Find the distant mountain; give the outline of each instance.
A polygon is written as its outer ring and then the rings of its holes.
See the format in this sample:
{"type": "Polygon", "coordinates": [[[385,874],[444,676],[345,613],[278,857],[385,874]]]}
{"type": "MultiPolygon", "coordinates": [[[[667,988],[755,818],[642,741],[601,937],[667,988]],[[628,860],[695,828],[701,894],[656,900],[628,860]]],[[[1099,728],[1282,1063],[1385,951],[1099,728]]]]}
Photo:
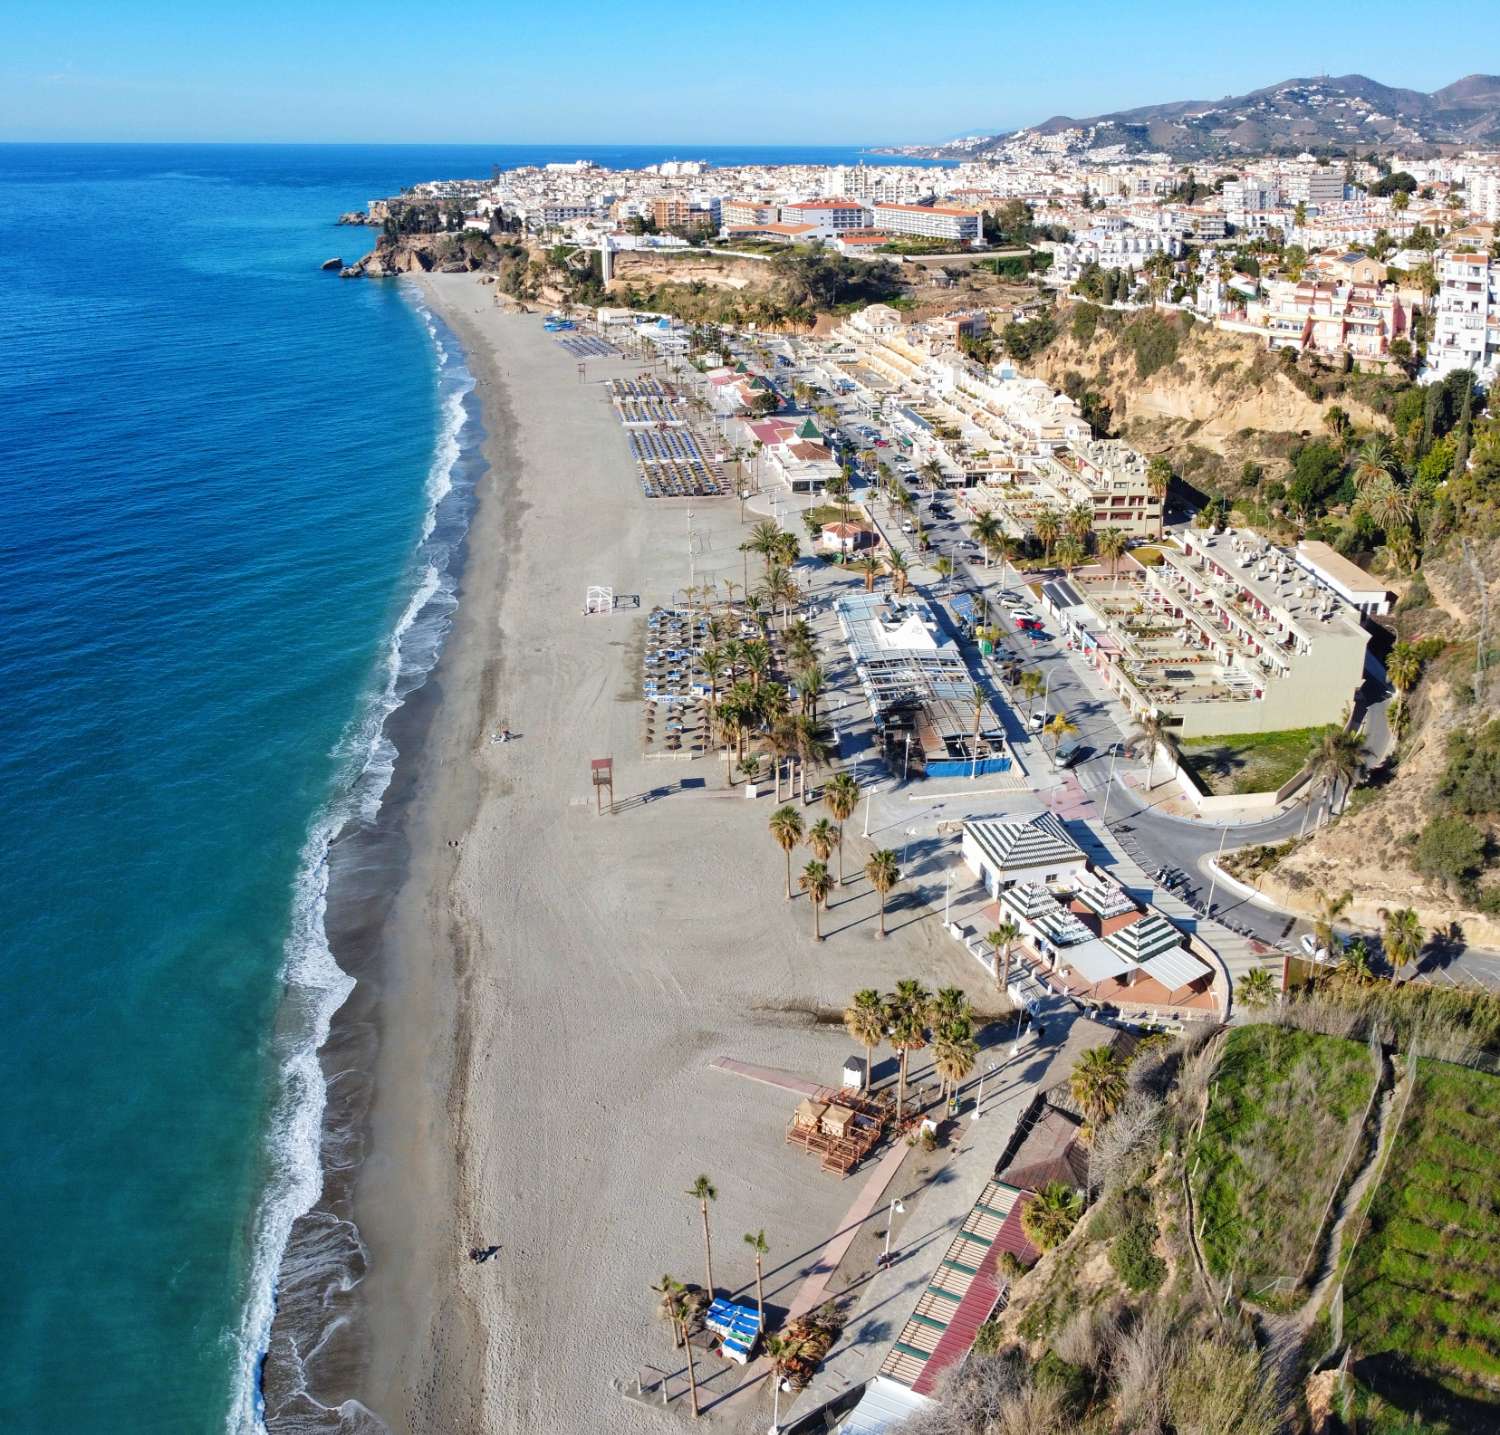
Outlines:
{"type": "Polygon", "coordinates": [[[1120,146],[1128,153],[1164,153],[1183,160],[1278,152],[1387,149],[1430,150],[1443,146],[1500,145],[1500,76],[1475,74],[1429,94],[1384,85],[1361,75],[1292,79],[1241,96],[1150,105],[1084,119],[1060,116],[1012,134],[970,137],[931,148],[907,147],[902,151],[948,158],[979,158],[1028,137],[1069,135],[1067,149],[1074,152],[1120,146]]]}

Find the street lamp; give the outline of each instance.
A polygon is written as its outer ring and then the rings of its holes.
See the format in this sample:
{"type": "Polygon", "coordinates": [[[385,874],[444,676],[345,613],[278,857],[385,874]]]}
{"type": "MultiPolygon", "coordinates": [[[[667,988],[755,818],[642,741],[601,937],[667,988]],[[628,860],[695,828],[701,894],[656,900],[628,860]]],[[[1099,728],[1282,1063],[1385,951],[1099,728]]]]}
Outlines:
{"type": "Polygon", "coordinates": [[[1219,862],[1221,861],[1228,829],[1226,825],[1221,832],[1221,839],[1215,860],[1208,899],[1204,916],[1211,917],[1214,909],[1214,900],[1219,869],[1219,862]]]}
{"type": "Polygon", "coordinates": [[[1106,794],[1101,821],[1107,827],[1107,817],[1112,793],[1112,789],[1115,772],[1115,766],[1121,744],[1117,743],[1112,748],[1109,772],[1106,788],[1106,794]]]}
{"type": "Polygon", "coordinates": [[[905,1214],[905,1206],[898,1197],[892,1200],[888,1209],[887,1231],[885,1237],[884,1249],[881,1259],[881,1265],[888,1265],[890,1261],[890,1251],[893,1217],[897,1213],[905,1214]]]}
{"type": "Polygon", "coordinates": [[[974,1108],[970,1115],[971,1122],[977,1122],[980,1118],[980,1108],[982,1104],[985,1076],[993,1073],[996,1068],[996,1063],[992,1061],[988,1064],[986,1072],[981,1074],[974,1108]]]}
{"type": "Polygon", "coordinates": [[[1018,1007],[1018,1019],[1016,1031],[1010,1051],[1012,1058],[1019,1053],[1019,1047],[1026,1010],[1024,1004],[1018,1007]]]}

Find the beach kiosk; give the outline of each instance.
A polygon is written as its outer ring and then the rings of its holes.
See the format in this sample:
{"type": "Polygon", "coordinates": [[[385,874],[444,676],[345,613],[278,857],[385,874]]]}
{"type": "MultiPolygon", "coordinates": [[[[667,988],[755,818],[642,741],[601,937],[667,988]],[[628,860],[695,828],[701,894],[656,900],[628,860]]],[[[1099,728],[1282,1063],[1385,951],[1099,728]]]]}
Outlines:
{"type": "Polygon", "coordinates": [[[844,1061],[842,1068],[842,1086],[846,1089],[858,1091],[864,1090],[867,1078],[867,1064],[864,1057],[852,1055],[844,1061]]]}

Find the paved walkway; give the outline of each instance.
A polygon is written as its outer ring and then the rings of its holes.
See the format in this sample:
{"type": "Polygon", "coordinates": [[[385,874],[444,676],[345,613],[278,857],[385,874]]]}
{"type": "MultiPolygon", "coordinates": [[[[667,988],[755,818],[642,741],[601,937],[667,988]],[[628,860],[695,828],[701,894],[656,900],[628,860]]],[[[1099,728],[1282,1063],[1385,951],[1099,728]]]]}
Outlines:
{"type": "Polygon", "coordinates": [[[709,1064],[712,1069],[744,1077],[757,1083],[809,1097],[816,1095],[826,1084],[777,1068],[760,1066],[725,1057],[717,1057],[709,1064]]]}

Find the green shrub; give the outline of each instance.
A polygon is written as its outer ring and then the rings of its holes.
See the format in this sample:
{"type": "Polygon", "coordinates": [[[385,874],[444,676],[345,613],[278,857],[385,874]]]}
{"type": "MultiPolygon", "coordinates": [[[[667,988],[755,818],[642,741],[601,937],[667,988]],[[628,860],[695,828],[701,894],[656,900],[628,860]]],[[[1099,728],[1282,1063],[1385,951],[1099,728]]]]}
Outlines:
{"type": "Polygon", "coordinates": [[[1087,345],[1093,340],[1101,311],[1095,304],[1081,303],[1074,308],[1071,324],[1072,337],[1081,344],[1087,345]]]}
{"type": "Polygon", "coordinates": [[[1179,337],[1177,325],[1170,316],[1153,311],[1142,312],[1124,331],[1123,337],[1134,355],[1138,378],[1145,379],[1176,360],[1179,347],[1179,337]]]}
{"type": "Polygon", "coordinates": [[[1439,816],[1429,820],[1419,836],[1414,853],[1414,864],[1420,873],[1438,878],[1452,885],[1460,885],[1472,881],[1484,867],[1487,842],[1484,832],[1463,817],[1453,816],[1439,816]]]}

